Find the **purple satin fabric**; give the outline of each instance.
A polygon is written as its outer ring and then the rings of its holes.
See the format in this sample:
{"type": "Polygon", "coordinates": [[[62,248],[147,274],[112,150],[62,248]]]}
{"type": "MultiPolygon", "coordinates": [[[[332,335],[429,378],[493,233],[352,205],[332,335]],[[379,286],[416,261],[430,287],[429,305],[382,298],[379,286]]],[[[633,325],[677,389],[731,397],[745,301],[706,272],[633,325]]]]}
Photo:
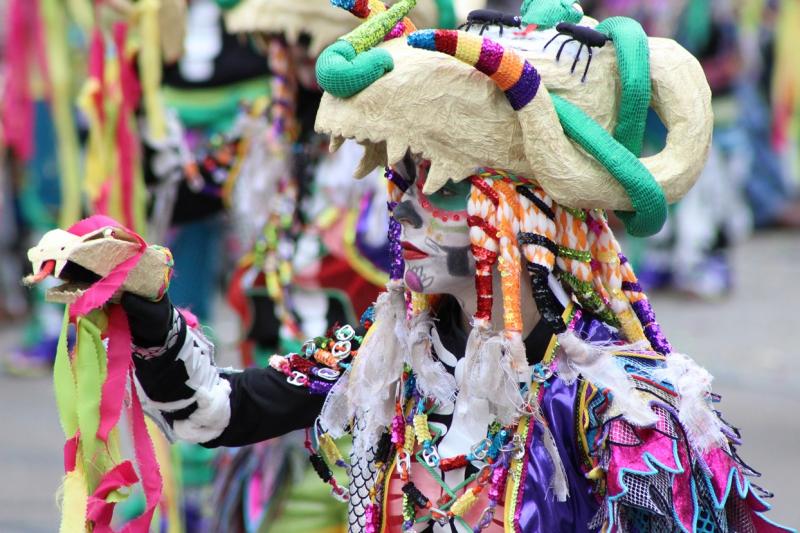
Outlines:
{"type": "MultiPolygon", "coordinates": [[[[577,441],[575,412],[577,384],[567,385],[554,375],[545,387],[541,403],[542,411],[549,425],[565,468],[569,487],[569,498],[564,502],[557,502],[550,487],[554,466],[543,444],[541,426],[534,422],[529,438],[521,499],[517,509],[517,531],[524,533],[575,532],[597,531],[588,528],[588,524],[596,513],[600,504],[591,491],[591,485],[583,475],[577,441]]],[[[575,333],[584,339],[596,342],[614,340],[618,337],[598,320],[583,316],[575,322],[575,333]]]]}

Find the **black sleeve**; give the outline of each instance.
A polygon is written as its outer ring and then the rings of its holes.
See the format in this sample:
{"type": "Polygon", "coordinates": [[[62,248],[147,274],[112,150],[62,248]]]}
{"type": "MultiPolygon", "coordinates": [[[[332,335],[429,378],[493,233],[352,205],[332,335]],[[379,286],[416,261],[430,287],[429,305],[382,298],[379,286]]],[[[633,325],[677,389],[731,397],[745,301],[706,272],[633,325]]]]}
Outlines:
{"type": "Polygon", "coordinates": [[[223,373],[222,377],[231,383],[230,409],[231,417],[228,426],[218,438],[203,444],[207,447],[228,446],[242,446],[273,438],[295,430],[310,427],[321,411],[325,396],[310,393],[308,389],[289,384],[285,375],[271,368],[254,368],[240,372],[227,374],[223,373]]]}
{"type": "MultiPolygon", "coordinates": [[[[209,382],[227,381],[230,385],[228,396],[230,415],[227,425],[219,428],[220,434],[204,444],[208,447],[245,445],[276,437],[297,429],[311,426],[321,410],[326,395],[312,393],[309,388],[290,384],[286,375],[272,368],[253,368],[241,372],[217,368],[212,360],[213,345],[188,328],[184,319],[175,312],[173,326],[166,345],[157,349],[157,355],[146,356],[147,349],[134,348],[134,361],[137,378],[152,407],[151,411],[157,411],[165,424],[174,430],[176,422],[191,420],[198,411],[197,392],[198,378],[190,376],[192,372],[206,375],[209,382]]],[[[221,387],[211,387],[220,394],[221,387]]],[[[185,438],[176,433],[176,438],[185,438]]]]}

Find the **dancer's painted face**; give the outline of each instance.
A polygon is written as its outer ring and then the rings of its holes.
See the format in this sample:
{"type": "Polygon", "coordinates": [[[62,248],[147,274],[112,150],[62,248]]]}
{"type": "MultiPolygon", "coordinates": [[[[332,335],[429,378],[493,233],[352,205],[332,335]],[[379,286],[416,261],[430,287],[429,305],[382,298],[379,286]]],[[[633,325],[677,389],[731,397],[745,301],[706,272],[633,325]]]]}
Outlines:
{"type": "Polygon", "coordinates": [[[458,183],[449,182],[435,194],[427,195],[421,193],[431,162],[407,157],[393,168],[411,183],[394,211],[394,218],[402,225],[401,241],[405,263],[404,281],[407,287],[413,291],[428,294],[449,294],[458,295],[473,285],[475,263],[471,252],[467,216],[467,206],[470,190],[469,180],[458,183]]]}

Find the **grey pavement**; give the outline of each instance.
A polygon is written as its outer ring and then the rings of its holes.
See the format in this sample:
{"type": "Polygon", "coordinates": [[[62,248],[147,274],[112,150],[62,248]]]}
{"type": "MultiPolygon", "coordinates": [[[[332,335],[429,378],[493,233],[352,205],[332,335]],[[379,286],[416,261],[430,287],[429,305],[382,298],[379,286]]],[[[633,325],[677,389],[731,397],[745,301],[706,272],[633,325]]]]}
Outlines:
{"type": "MultiPolygon", "coordinates": [[[[691,301],[672,295],[652,295],[654,307],[666,333],[677,350],[691,355],[715,375],[715,391],[723,395],[721,407],[728,420],[743,431],[744,444],[739,451],[742,457],[764,475],[757,484],[776,492],[769,518],[797,528],[800,523],[800,375],[796,368],[800,355],[798,343],[800,321],[795,307],[800,299],[800,234],[761,234],[737,250],[734,262],[737,276],[736,291],[729,299],[714,303],[691,301]]],[[[50,379],[19,380],[0,374],[0,533],[51,533],[57,531],[58,515],[54,496],[61,477],[61,449],[63,438],[58,423],[50,379]]],[[[17,340],[18,332],[12,324],[0,324],[0,352],[7,352],[17,340]]],[[[217,321],[218,333],[224,345],[230,345],[232,328],[230,314],[222,310],[217,321]]]]}

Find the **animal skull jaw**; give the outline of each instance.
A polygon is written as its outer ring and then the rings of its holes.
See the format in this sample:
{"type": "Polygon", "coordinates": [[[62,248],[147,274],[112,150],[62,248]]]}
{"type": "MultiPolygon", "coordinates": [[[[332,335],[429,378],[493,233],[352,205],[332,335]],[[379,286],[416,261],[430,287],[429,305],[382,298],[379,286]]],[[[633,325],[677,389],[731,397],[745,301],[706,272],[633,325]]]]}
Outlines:
{"type": "MultiPolygon", "coordinates": [[[[64,283],[46,290],[45,299],[49,302],[71,304],[94,284],[109,274],[119,265],[139,252],[140,245],[135,236],[121,228],[108,226],[80,236],[58,229],[46,233],[38,243],[28,251],[28,258],[31,263],[33,273],[22,280],[27,285],[35,285],[52,275],[64,283]]],[[[132,292],[146,298],[156,299],[162,295],[172,271],[171,253],[166,249],[156,246],[148,246],[135,266],[129,273],[121,288],[112,296],[111,301],[116,303],[123,292],[132,292]]]]}

